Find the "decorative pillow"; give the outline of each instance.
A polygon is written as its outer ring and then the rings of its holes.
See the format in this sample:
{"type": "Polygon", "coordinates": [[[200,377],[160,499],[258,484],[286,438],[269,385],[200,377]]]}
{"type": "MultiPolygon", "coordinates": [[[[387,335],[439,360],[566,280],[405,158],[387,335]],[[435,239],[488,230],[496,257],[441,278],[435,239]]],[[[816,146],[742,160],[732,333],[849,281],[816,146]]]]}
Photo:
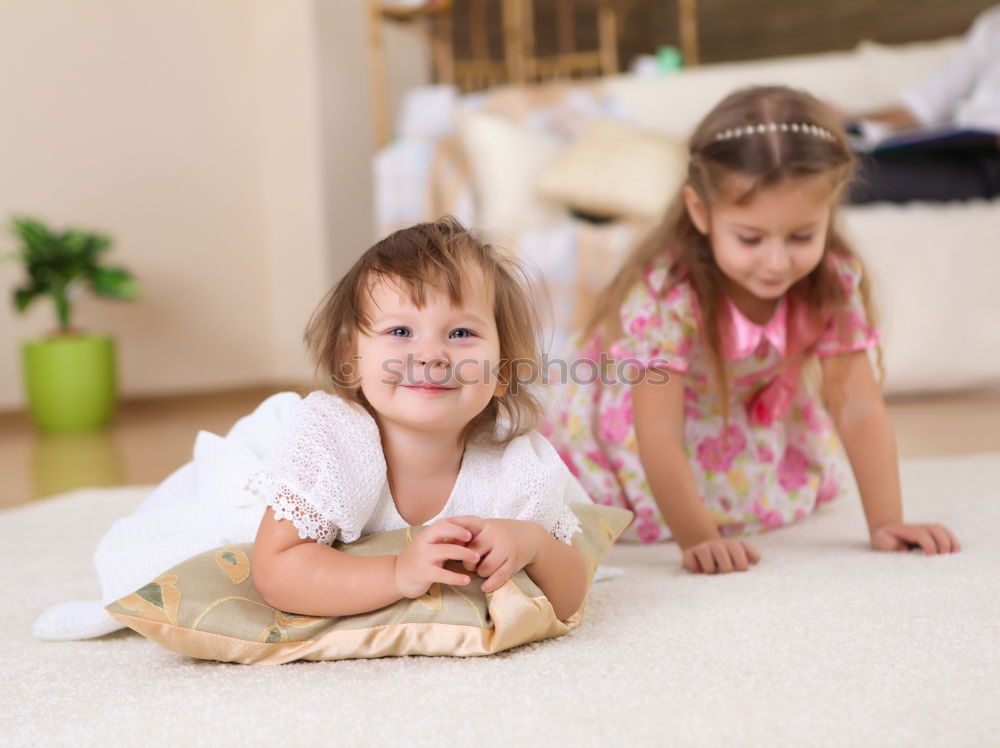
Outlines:
{"type": "Polygon", "coordinates": [[[535,183],[541,171],[562,148],[562,142],[554,136],[485,112],[469,112],[462,115],[460,129],[463,144],[470,164],[477,205],[476,227],[491,236],[505,236],[526,229],[538,228],[566,221],[568,213],[562,206],[539,197],[535,189],[535,183]]]}
{"type": "MultiPolygon", "coordinates": [[[[134,593],[106,606],[113,618],[168,649],[191,657],[249,664],[277,664],[297,660],[330,660],[410,655],[481,656],[567,633],[580,623],[582,610],[565,623],[557,619],[549,602],[524,571],[517,573],[499,590],[487,595],[480,591],[481,578],[464,587],[434,584],[422,598],[403,600],[373,612],[341,617],[312,617],[285,613],[269,606],[258,593],[251,579],[252,543],[211,550],[180,563],[134,593]]],[[[630,521],[631,511],[587,503],[572,505],[582,525],[573,542],[584,557],[590,580],[599,563],[630,521]]],[[[421,528],[409,528],[365,537],[350,544],[334,544],[341,551],[360,556],[398,554],[421,528]]]]}
{"type": "Polygon", "coordinates": [[[582,136],[568,146],[541,171],[536,185],[538,193],[543,198],[563,203],[578,212],[596,216],[646,219],[659,218],[685,178],[688,158],[687,149],[683,142],[658,134],[641,130],[629,124],[613,120],[595,120],[587,127],[582,136]]]}

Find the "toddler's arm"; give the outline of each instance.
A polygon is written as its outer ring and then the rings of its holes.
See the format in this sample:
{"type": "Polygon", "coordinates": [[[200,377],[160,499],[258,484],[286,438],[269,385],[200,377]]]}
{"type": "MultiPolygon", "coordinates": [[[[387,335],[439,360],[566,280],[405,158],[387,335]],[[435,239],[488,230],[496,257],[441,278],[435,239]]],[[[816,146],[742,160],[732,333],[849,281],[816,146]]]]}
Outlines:
{"type": "Polygon", "coordinates": [[[540,588],[553,606],[556,616],[561,620],[566,620],[576,612],[583,604],[587,589],[587,571],[582,557],[575,547],[558,540],[536,523],[526,523],[534,526],[531,531],[540,534],[538,549],[534,559],[525,568],[526,573],[540,588]]]}
{"type": "Polygon", "coordinates": [[[406,597],[419,597],[435,582],[459,585],[469,584],[468,576],[442,568],[447,561],[478,561],[478,555],[464,546],[449,542],[466,543],[472,536],[466,529],[443,519],[419,533],[400,556],[356,557],[309,539],[301,539],[294,525],[289,520],[276,520],[272,509],[268,508],[260,524],[253,551],[253,578],[255,586],[269,605],[284,611],[313,616],[340,616],[376,610],[406,597]]]}
{"type": "Polygon", "coordinates": [[[895,439],[885,406],[866,351],[821,357],[823,372],[823,395],[845,448],[859,488],[873,547],[882,550],[902,550],[917,544],[929,555],[960,550],[957,541],[950,531],[939,525],[910,525],[903,522],[895,439]]]}
{"type": "Polygon", "coordinates": [[[684,383],[682,375],[671,371],[666,383],[641,382],[633,387],[633,414],[640,459],[655,500],[673,536],[684,552],[683,564],[689,571],[710,573],[746,570],[761,557],[749,541],[734,539],[723,539],[700,497],[695,479],[683,447],[684,383]]]}
{"type": "Polygon", "coordinates": [[[492,592],[498,589],[515,573],[523,569],[538,586],[552,605],[556,616],[561,620],[566,620],[582,606],[587,590],[587,574],[583,559],[575,547],[558,540],[536,522],[512,519],[485,519],[473,516],[457,516],[451,520],[472,532],[473,538],[468,547],[482,557],[480,562],[467,562],[464,567],[486,578],[482,586],[483,592],[492,592]]]}

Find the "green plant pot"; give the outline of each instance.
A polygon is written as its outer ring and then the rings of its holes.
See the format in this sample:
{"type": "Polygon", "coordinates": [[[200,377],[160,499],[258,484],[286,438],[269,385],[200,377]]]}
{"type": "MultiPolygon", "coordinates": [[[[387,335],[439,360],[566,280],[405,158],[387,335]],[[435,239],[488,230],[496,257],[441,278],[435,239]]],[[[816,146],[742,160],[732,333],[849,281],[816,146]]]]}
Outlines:
{"type": "Polygon", "coordinates": [[[108,336],[94,335],[69,335],[27,342],[22,347],[25,383],[30,413],[37,426],[46,432],[59,433],[93,430],[107,425],[113,417],[117,401],[116,360],[114,340],[108,336]]]}

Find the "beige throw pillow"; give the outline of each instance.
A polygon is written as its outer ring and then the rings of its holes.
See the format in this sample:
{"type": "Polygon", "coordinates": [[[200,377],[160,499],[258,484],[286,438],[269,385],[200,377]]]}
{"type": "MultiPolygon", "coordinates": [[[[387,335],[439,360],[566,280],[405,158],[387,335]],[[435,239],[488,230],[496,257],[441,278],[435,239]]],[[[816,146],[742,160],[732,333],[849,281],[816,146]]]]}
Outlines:
{"type": "Polygon", "coordinates": [[[688,157],[686,145],[680,141],[615,120],[596,120],[587,127],[582,136],[568,146],[542,170],[537,183],[538,194],[544,199],[561,202],[576,211],[590,215],[614,218],[653,219],[661,216],[686,176],[688,157]]]}
{"type": "MultiPolygon", "coordinates": [[[[238,544],[200,554],[171,568],[135,592],[107,606],[111,617],[168,649],[190,657],[248,664],[276,664],[299,660],[331,660],[411,655],[477,656],[495,653],[523,644],[563,635],[580,624],[582,609],[565,622],[557,618],[549,601],[524,571],[518,572],[498,591],[484,595],[479,577],[465,587],[436,584],[421,598],[403,600],[369,613],[337,617],[314,617],[287,613],[268,606],[255,588],[252,577],[252,544],[238,544]]],[[[580,503],[571,505],[582,526],[572,539],[587,564],[588,580],[633,515],[621,508],[580,503]]],[[[424,528],[409,528],[364,537],[350,544],[335,543],[338,549],[358,557],[397,554],[424,528]]]]}

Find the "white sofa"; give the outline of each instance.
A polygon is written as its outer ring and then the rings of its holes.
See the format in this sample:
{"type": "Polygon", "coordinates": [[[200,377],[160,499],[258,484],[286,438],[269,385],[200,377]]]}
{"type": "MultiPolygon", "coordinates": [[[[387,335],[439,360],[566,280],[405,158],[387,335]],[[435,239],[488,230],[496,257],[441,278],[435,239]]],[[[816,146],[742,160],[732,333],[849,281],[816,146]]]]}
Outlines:
{"type": "MultiPolygon", "coordinates": [[[[610,275],[642,227],[626,223],[594,227],[579,221],[563,206],[541,199],[534,190],[539,171],[579,133],[584,122],[597,116],[624,119],[638,127],[680,139],[727,92],[749,85],[778,83],[807,89],[821,98],[860,112],[893,103],[896,91],[946,60],[955,42],[948,40],[889,48],[864,42],[853,51],[704,66],[658,77],[620,76],[558,89],[508,90],[447,101],[438,90],[434,117],[420,117],[411,105],[397,141],[376,157],[377,211],[381,232],[447,211],[499,237],[541,271],[555,300],[554,337],[558,342],[580,320],[591,291],[610,275]]],[[[906,393],[1000,386],[1000,200],[942,204],[876,205],[846,208],[840,213],[846,232],[870,268],[881,321],[887,393],[906,393]]]]}

